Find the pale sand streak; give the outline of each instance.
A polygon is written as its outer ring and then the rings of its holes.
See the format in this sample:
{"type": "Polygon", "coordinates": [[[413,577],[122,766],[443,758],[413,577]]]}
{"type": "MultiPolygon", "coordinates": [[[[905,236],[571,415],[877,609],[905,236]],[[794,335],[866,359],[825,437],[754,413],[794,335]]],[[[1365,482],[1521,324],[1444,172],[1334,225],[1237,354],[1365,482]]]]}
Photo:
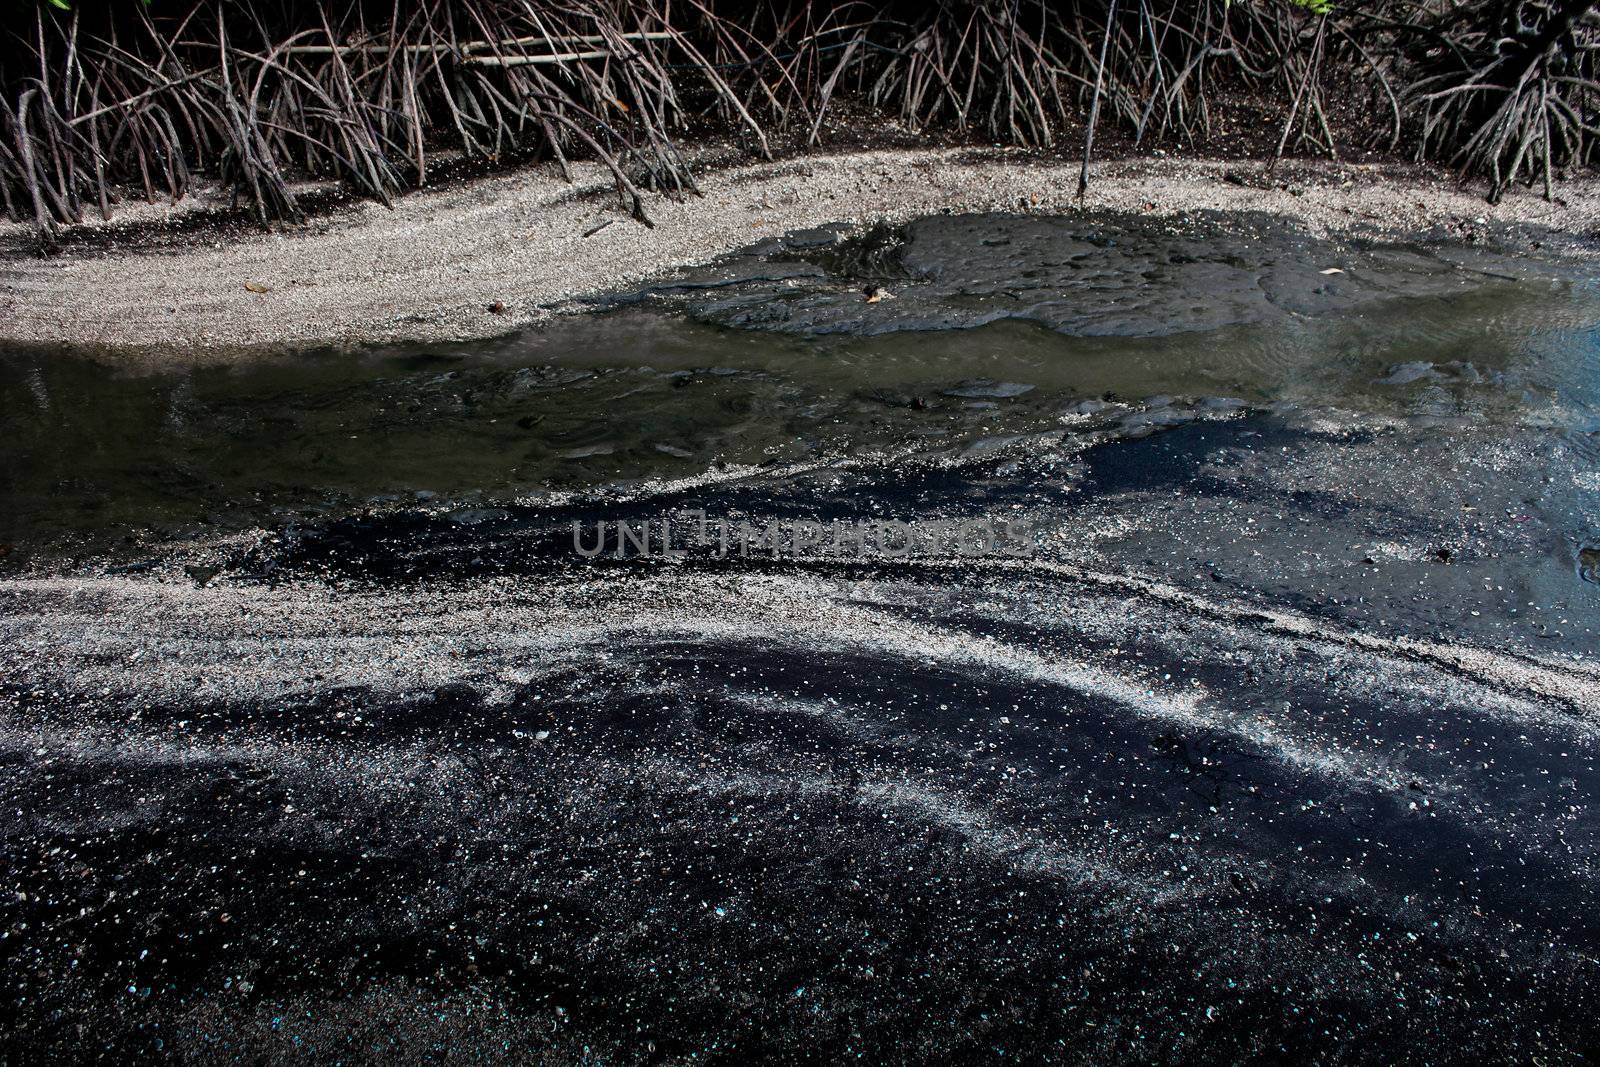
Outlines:
{"type": "MultiPolygon", "coordinates": [[[[1086,206],[1181,217],[1203,209],[1257,211],[1299,220],[1313,233],[1334,236],[1354,230],[1402,235],[1433,226],[1528,224],[1541,228],[1544,253],[1593,250],[1586,237],[1600,222],[1600,181],[1579,178],[1562,184],[1560,204],[1550,204],[1519,188],[1495,206],[1434,172],[1413,168],[1303,164],[1279,172],[1277,184],[1261,189],[1228,183],[1225,173],[1258,171],[1260,164],[1156,160],[1099,164],[1086,202],[1076,201],[1076,165],[1040,161],[1025,153],[925,149],[851,153],[706,169],[702,197],[650,202],[657,228],[647,230],[620,217],[601,170],[579,165],[573,186],[546,170],[530,170],[401,197],[392,211],[369,203],[282,233],[201,242],[148,252],[73,252],[43,260],[14,252],[0,261],[0,342],[63,343],[125,366],[231,361],[283,345],[416,341],[434,343],[494,336],[538,320],[564,302],[645,281],[793,229],[833,222],[899,221],[944,209],[1067,212],[1086,206]],[[589,238],[582,236],[607,217],[617,221],[589,238]],[[264,295],[245,290],[247,280],[271,287],[264,295]],[[503,300],[507,315],[486,310],[503,300]]],[[[158,219],[190,210],[145,207],[123,211],[129,220],[158,219]]],[[[0,235],[24,242],[15,224],[0,224],[0,235]]]]}

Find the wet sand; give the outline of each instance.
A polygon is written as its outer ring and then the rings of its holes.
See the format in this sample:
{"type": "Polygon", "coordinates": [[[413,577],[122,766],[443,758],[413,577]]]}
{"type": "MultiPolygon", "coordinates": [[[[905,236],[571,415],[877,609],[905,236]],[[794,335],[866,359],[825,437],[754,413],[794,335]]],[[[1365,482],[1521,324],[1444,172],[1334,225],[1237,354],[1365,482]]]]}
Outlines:
{"type": "MultiPolygon", "coordinates": [[[[1485,441],[1469,434],[1407,437],[1438,452],[1406,477],[1379,480],[1396,441],[1239,414],[1204,418],[1148,437],[1011,449],[961,462],[833,464],[827,493],[805,491],[795,469],[641,501],[642,514],[700,504],[719,514],[809,515],[820,500],[882,501],[911,518],[1025,507],[1050,533],[1035,559],[579,561],[559,509],[505,508],[498,517],[388,515],[279,530],[246,545],[201,589],[180,570],[0,582],[0,797],[10,809],[0,961],[18,1056],[123,1062],[167,1052],[187,1062],[746,1062],[757,1060],[1184,1062],[1401,1060],[1570,1062],[1594,1041],[1597,674],[1578,653],[1595,634],[1580,579],[1516,612],[1556,569],[1527,548],[1523,526],[1496,522],[1448,564],[1426,546],[1463,543],[1451,502],[1488,478],[1485,441]],[[1371,546],[1410,511],[1409,552],[1371,546]],[[1083,493],[1061,493],[1050,472],[1084,463],[1083,493]]],[[[1544,439],[1523,433],[1497,467],[1537,464],[1544,439]]],[[[1538,525],[1571,519],[1554,497],[1538,525]]]]}
{"type": "MultiPolygon", "coordinates": [[[[618,207],[610,184],[597,168],[579,166],[572,184],[538,168],[400,198],[392,210],[364,203],[277,233],[134,243],[123,250],[113,238],[42,260],[19,250],[25,232],[11,223],[0,235],[12,249],[0,263],[0,342],[64,345],[122,363],[225,362],[277,347],[397,342],[440,343],[497,336],[548,317],[578,299],[622,289],[794,229],[834,222],[898,221],[946,209],[1060,212],[1098,208],[1181,218],[1204,209],[1260,211],[1297,221],[1313,234],[1387,236],[1430,234],[1544,254],[1593,254],[1600,220],[1600,183],[1586,178],[1561,183],[1555,204],[1519,188],[1496,206],[1433,171],[1407,167],[1285,164],[1269,181],[1256,163],[1150,160],[1098,164],[1086,200],[1076,200],[1077,166],[1006,151],[934,149],[865,152],[708,169],[702,180],[703,197],[650,200],[653,230],[634,223],[618,207]]],[[[148,230],[193,218],[191,206],[127,208],[104,232],[125,224],[148,230]]]]}
{"type": "Polygon", "coordinates": [[[63,352],[10,352],[0,366],[0,414],[19,456],[0,479],[0,868],[0,1059],[19,1062],[745,1063],[750,1062],[1582,1062],[1598,1041],[1599,692],[1600,293],[1572,259],[1483,253],[1483,243],[1382,245],[1356,227],[1322,237],[1258,214],[1160,221],[1140,212],[1064,219],[936,215],[891,234],[802,232],[613,297],[613,313],[566,317],[506,342],[120,373],[63,352]],[[722,553],[692,533],[706,515],[756,523],[1017,520],[1038,535],[1031,555],[722,553]],[[571,528],[608,521],[674,524],[680,558],[585,556],[571,528]]]}

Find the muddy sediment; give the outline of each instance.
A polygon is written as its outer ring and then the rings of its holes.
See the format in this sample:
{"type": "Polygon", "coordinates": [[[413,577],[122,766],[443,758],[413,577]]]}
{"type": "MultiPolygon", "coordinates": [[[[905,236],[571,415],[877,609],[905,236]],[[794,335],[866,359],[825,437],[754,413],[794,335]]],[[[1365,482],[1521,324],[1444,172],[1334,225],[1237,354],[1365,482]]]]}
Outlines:
{"type": "Polygon", "coordinates": [[[1596,738],[1598,303],[1581,267],[1427,236],[1351,238],[1255,215],[1154,220],[1143,212],[1040,218],[1010,213],[927,217],[902,227],[808,227],[664,279],[613,288],[589,310],[499,342],[110,373],[92,360],[15,351],[0,366],[0,403],[26,457],[0,479],[0,790],[8,811],[0,966],[17,1058],[264,1060],[743,1062],[760,1057],[1148,1062],[1534,1059],[1570,1063],[1595,1045],[1596,738]],[[883,552],[880,531],[979,523],[1029,533],[992,553],[935,541],[883,552]],[[722,524],[831,531],[743,548],[707,532],[722,524]],[[646,529],[654,553],[614,532],[646,529]],[[579,535],[613,530],[597,555],[579,535]]]}

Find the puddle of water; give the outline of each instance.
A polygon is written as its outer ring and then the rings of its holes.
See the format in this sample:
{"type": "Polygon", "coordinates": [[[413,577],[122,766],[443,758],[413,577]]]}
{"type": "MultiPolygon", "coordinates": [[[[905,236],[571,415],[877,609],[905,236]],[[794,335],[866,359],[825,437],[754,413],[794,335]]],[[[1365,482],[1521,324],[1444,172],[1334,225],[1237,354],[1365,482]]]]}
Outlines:
{"type": "Polygon", "coordinates": [[[1008,318],[957,330],[901,330],[867,335],[791,334],[711,325],[662,309],[630,309],[562,320],[518,339],[469,350],[290,357],[242,367],[121,375],[63,353],[0,357],[0,419],[7,427],[10,459],[0,477],[0,542],[38,547],[69,540],[89,548],[120,538],[245,528],[291,512],[339,513],[378,502],[513,500],[605,482],[681,476],[719,464],[759,464],[869,450],[917,439],[950,442],[1038,428],[1084,397],[1138,404],[1157,396],[1235,398],[1254,408],[1288,403],[1449,425],[1544,425],[1584,434],[1600,427],[1599,293],[1551,278],[1515,284],[1491,279],[1463,293],[1382,299],[1353,312],[1276,316],[1265,322],[1146,337],[1069,336],[1034,321],[1008,318]]]}

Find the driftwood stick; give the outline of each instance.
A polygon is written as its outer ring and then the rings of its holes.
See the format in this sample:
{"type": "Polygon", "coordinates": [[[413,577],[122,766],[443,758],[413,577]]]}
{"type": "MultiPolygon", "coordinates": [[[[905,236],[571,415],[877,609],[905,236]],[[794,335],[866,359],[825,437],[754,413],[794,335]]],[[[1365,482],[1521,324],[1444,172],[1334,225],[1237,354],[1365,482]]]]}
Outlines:
{"type": "Polygon", "coordinates": [[[675,35],[670,31],[627,32],[609,37],[605,35],[552,35],[524,36],[498,41],[473,41],[462,45],[462,52],[486,51],[498,48],[546,44],[557,45],[593,45],[606,44],[613,40],[640,41],[671,40],[675,35]]]}
{"type": "MultiPolygon", "coordinates": [[[[671,40],[674,34],[664,31],[651,31],[619,34],[611,37],[603,35],[570,35],[526,36],[495,41],[489,40],[477,40],[458,45],[449,43],[395,45],[378,43],[339,45],[323,44],[297,45],[282,49],[280,53],[313,55],[352,54],[386,54],[392,52],[415,54],[451,53],[458,52],[466,54],[535,45],[595,45],[606,44],[618,39],[628,41],[671,40]]],[[[545,61],[560,61],[554,58],[545,61]]]]}
{"type": "Polygon", "coordinates": [[[553,64],[613,57],[616,53],[604,49],[598,50],[530,55],[525,54],[466,56],[459,61],[464,65],[496,67],[512,67],[532,65],[553,64]]]}

